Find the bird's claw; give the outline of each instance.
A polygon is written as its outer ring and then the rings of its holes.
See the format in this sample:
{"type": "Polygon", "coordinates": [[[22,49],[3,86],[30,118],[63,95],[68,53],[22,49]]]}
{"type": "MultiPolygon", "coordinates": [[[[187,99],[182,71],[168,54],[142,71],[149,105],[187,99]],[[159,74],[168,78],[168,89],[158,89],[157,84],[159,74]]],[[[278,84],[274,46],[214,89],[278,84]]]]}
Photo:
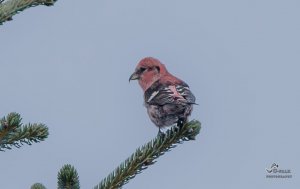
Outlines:
{"type": "Polygon", "coordinates": [[[160,130],[160,127],[157,135],[157,136],[163,138],[165,137],[165,133],[160,130]]]}
{"type": "Polygon", "coordinates": [[[177,123],[177,127],[182,128],[185,122],[183,119],[178,119],[177,123]]]}

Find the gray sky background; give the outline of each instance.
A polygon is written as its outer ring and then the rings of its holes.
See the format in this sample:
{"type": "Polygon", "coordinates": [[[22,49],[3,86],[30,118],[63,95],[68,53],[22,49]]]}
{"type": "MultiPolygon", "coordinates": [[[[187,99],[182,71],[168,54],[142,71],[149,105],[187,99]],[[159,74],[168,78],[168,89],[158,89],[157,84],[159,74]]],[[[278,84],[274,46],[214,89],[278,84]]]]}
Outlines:
{"type": "Polygon", "coordinates": [[[1,72],[0,77],[1,98],[0,117],[14,111],[20,113],[24,123],[33,122],[41,122],[49,125],[50,135],[45,142],[3,152],[0,159],[0,187],[7,189],[29,188],[34,182],[41,182],[49,189],[57,187],[57,173],[62,166],[68,163],[74,165],[79,173],[81,188],[92,188],[141,145],[155,137],[157,130],[150,121],[143,106],[142,92],[136,82],[128,83],[128,79],[140,59],[146,56],[153,56],[165,63],[170,72],[186,81],[190,86],[200,105],[195,107],[191,118],[200,120],[203,126],[197,140],[180,145],[159,159],[157,163],[128,183],[124,188],[132,189],[147,188],[191,188],[195,189],[202,188],[286,188],[293,189],[300,185],[299,173],[300,169],[299,130],[300,122],[300,53],[300,1],[259,0],[249,1],[228,0],[200,1],[196,0],[186,1],[174,0],[162,1],[154,0],[150,1],[130,0],[125,1],[91,0],[87,1],[71,0],[59,0],[54,7],[38,7],[27,10],[14,17],[14,21],[5,23],[0,29],[1,72]],[[266,179],[266,168],[275,162],[283,169],[291,169],[293,179],[266,179]]]}

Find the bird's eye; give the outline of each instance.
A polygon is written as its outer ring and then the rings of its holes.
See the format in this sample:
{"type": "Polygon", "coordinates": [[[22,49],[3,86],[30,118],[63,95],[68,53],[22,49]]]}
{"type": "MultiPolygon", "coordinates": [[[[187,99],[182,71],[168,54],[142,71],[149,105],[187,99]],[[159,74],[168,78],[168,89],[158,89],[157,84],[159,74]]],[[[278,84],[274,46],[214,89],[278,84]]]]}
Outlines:
{"type": "Polygon", "coordinates": [[[141,73],[145,71],[147,69],[143,67],[141,67],[140,70],[141,73]]]}
{"type": "Polygon", "coordinates": [[[156,66],[157,71],[160,72],[160,67],[158,66],[156,66]]]}

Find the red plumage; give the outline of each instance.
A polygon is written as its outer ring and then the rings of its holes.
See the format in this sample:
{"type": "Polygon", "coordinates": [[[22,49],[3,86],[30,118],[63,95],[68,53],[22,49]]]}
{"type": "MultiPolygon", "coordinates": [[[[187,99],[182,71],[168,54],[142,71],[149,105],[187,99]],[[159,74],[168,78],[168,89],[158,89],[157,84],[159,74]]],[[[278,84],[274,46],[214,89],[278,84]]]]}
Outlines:
{"type": "Polygon", "coordinates": [[[131,75],[129,80],[138,80],[140,85],[143,90],[144,94],[144,103],[150,118],[153,123],[160,128],[178,123],[182,124],[186,122],[188,118],[191,114],[193,108],[193,104],[195,104],[195,98],[190,90],[188,85],[183,81],[174,76],[168,72],[165,66],[157,59],[150,57],[148,57],[141,60],[136,67],[135,72],[131,75]]]}

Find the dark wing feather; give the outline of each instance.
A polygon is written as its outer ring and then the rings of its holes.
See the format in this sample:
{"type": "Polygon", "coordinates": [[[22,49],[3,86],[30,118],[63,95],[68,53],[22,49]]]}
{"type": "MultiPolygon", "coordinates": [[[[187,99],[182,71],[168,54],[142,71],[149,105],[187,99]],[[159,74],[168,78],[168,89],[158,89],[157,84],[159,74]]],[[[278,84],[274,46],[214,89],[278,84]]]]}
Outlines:
{"type": "Polygon", "coordinates": [[[147,90],[146,90],[144,98],[145,99],[145,103],[152,105],[161,105],[170,104],[174,103],[195,104],[195,97],[190,90],[188,85],[184,83],[180,84],[172,85],[161,85],[157,82],[156,82],[147,90]],[[174,96],[175,92],[179,94],[182,97],[178,99],[174,98],[174,96]],[[174,92],[175,89],[176,91],[174,92]]]}
{"type": "Polygon", "coordinates": [[[195,96],[194,96],[189,88],[189,86],[187,85],[183,86],[185,85],[176,85],[176,89],[178,92],[179,93],[185,98],[188,104],[197,104],[195,103],[196,99],[195,96]]]}

